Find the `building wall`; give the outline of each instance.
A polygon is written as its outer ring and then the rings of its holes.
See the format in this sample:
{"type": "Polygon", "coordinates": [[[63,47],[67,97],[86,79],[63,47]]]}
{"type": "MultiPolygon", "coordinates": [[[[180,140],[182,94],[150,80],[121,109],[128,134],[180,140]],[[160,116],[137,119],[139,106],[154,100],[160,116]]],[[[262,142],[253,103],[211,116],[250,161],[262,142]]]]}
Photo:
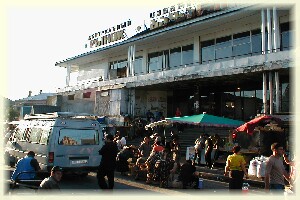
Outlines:
{"type": "Polygon", "coordinates": [[[95,109],[95,105],[96,89],[92,89],[94,88],[80,91],[74,91],[65,96],[63,96],[62,100],[62,104],[61,108],[63,112],[68,112],[85,113],[89,113],[93,114],[95,109]],[[90,93],[91,94],[84,97],[84,93],[86,94],[90,93]],[[89,98],[86,97],[89,96],[89,98]]]}

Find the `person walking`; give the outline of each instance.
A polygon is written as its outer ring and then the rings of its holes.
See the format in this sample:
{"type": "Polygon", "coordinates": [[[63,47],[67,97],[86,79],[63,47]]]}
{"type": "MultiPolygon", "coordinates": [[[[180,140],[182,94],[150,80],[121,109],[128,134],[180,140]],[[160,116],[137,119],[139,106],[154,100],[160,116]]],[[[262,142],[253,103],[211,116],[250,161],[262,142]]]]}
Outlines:
{"type": "Polygon", "coordinates": [[[229,185],[229,189],[242,189],[243,179],[244,175],[245,175],[247,180],[248,178],[248,174],[245,165],[246,163],[244,157],[241,155],[240,154],[241,147],[237,145],[233,147],[233,154],[228,156],[227,158],[224,175],[226,176],[228,173],[229,171],[229,178],[230,176],[229,185]]]}
{"type": "Polygon", "coordinates": [[[117,145],[113,141],[113,135],[108,134],[110,135],[106,135],[105,139],[105,143],[101,149],[99,150],[99,154],[103,156],[102,157],[98,170],[97,174],[98,184],[101,189],[113,189],[114,185],[114,172],[116,168],[116,158],[118,153],[118,149],[117,145]],[[108,186],[105,180],[104,176],[107,176],[108,182],[108,186]]]}
{"type": "Polygon", "coordinates": [[[38,162],[34,157],[35,157],[35,153],[33,151],[29,151],[26,156],[18,161],[15,169],[11,176],[11,180],[22,179],[28,180],[29,179],[34,179],[36,176],[36,172],[40,170],[41,169],[38,162]]]}
{"type": "Polygon", "coordinates": [[[278,143],[274,143],[271,145],[271,149],[273,153],[268,159],[266,163],[265,176],[265,187],[266,191],[273,190],[275,190],[280,191],[280,190],[284,191],[285,187],[285,184],[284,179],[286,179],[289,183],[290,181],[290,177],[285,168],[283,164],[284,159],[286,163],[287,162],[285,158],[283,157],[284,155],[284,151],[283,146],[278,143]]]}
{"type": "Polygon", "coordinates": [[[61,173],[63,172],[62,168],[58,166],[54,166],[53,168],[52,166],[50,177],[44,179],[41,183],[38,189],[38,191],[44,190],[45,189],[49,189],[60,190],[60,188],[59,183],[61,179],[63,174],[61,173]]]}

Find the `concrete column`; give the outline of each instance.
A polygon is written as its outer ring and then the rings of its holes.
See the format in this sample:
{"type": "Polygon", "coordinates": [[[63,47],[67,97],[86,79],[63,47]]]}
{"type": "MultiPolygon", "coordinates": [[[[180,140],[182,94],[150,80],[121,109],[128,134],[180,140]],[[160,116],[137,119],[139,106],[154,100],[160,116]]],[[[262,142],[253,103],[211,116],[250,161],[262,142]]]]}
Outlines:
{"type": "Polygon", "coordinates": [[[267,76],[265,71],[263,74],[263,113],[266,114],[267,114],[267,76]]]}
{"type": "Polygon", "coordinates": [[[126,70],[126,74],[128,78],[129,76],[129,72],[130,70],[128,69],[131,69],[131,64],[132,64],[131,60],[132,54],[131,56],[132,52],[132,46],[129,46],[128,49],[128,55],[127,62],[128,64],[126,65],[128,65],[126,70]]]}
{"type": "Polygon", "coordinates": [[[279,80],[279,73],[277,72],[275,72],[275,78],[274,76],[275,80],[275,96],[276,94],[275,102],[276,100],[275,106],[276,106],[275,108],[277,113],[280,112],[280,103],[281,105],[280,98],[280,90],[279,85],[280,87],[279,80]]]}
{"type": "Polygon", "coordinates": [[[280,50],[280,39],[279,26],[277,12],[276,7],[273,7],[273,41],[274,47],[273,45],[274,51],[275,52],[281,51],[280,50]]]}
{"type": "Polygon", "coordinates": [[[269,8],[267,8],[267,24],[268,40],[268,47],[267,52],[270,53],[272,52],[272,29],[271,16],[270,12],[271,12],[269,8]]]}
{"type": "Polygon", "coordinates": [[[269,90],[270,94],[269,103],[269,112],[272,116],[274,114],[273,103],[273,72],[269,72],[269,90]]]}
{"type": "Polygon", "coordinates": [[[71,69],[71,65],[68,65],[67,68],[67,72],[66,81],[66,85],[69,86],[70,86],[70,79],[71,69]]]}
{"type": "Polygon", "coordinates": [[[142,72],[145,74],[147,74],[147,64],[148,54],[147,50],[144,50],[143,55],[142,68],[142,72]]]}
{"type": "Polygon", "coordinates": [[[132,61],[131,68],[131,72],[132,78],[134,76],[134,72],[135,58],[135,45],[133,45],[132,48],[132,61]]]}
{"type": "Polygon", "coordinates": [[[261,11],[261,25],[262,41],[262,45],[261,43],[262,47],[262,54],[265,54],[266,51],[265,46],[266,45],[265,36],[266,35],[265,30],[266,25],[265,22],[265,13],[263,9],[261,11]]]}

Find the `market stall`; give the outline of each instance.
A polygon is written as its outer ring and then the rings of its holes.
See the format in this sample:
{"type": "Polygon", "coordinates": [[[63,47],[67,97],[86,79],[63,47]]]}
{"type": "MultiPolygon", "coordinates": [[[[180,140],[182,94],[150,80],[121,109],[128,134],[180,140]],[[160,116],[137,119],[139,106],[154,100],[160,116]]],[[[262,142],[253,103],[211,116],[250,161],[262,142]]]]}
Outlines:
{"type": "Polygon", "coordinates": [[[288,127],[285,127],[284,122],[279,117],[275,116],[267,115],[263,115],[256,118],[246,123],[239,127],[232,133],[232,137],[233,143],[239,144],[242,148],[242,155],[244,155],[246,161],[249,169],[249,175],[255,176],[259,178],[263,178],[264,174],[266,161],[271,154],[272,156],[272,152],[270,148],[271,144],[275,142],[278,142],[282,144],[288,155],[290,154],[289,149],[289,138],[288,127]]]}
{"type": "MultiPolygon", "coordinates": [[[[230,129],[235,128],[245,123],[243,121],[235,120],[228,118],[216,116],[204,113],[202,114],[189,116],[179,117],[167,118],[167,120],[172,122],[173,123],[180,123],[198,125],[203,127],[203,131],[205,134],[205,127],[219,127],[228,128],[228,130],[232,130],[230,129]]],[[[218,152],[220,160],[217,161],[225,164],[226,158],[224,162],[223,156],[224,157],[228,155],[230,149],[232,148],[228,147],[221,147],[221,150],[219,147],[218,152]]],[[[193,159],[195,151],[194,146],[191,146],[186,148],[186,159],[193,159]]],[[[200,154],[201,158],[201,163],[199,164],[205,164],[205,160],[204,157],[205,153],[205,149],[202,149],[200,154]]],[[[216,149],[214,149],[211,155],[213,161],[216,150],[216,149]]],[[[224,140],[226,139],[227,142],[227,138],[226,137],[224,140]]]]}

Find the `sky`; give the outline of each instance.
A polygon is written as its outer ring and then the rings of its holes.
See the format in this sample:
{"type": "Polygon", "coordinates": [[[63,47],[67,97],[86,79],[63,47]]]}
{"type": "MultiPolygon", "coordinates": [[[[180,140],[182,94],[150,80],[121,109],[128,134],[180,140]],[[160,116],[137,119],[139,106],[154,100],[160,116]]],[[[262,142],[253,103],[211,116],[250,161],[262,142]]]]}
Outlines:
{"type": "Polygon", "coordinates": [[[2,90],[1,95],[12,100],[26,98],[31,90],[33,95],[39,94],[40,90],[44,92],[56,92],[56,88],[63,88],[66,84],[66,69],[56,66],[55,63],[94,49],[88,49],[84,47],[87,42],[88,36],[131,19],[132,23],[148,17],[150,12],[155,10],[155,6],[151,4],[144,6],[147,4],[139,4],[129,0],[125,2],[118,0],[111,3],[100,3],[96,1],[78,1],[82,4],[64,2],[60,4],[56,0],[42,4],[38,1],[31,1],[25,4],[21,1],[13,0],[4,7],[5,15],[6,49],[6,69],[2,69],[6,75],[4,79],[6,79],[2,90]]]}
{"type": "Polygon", "coordinates": [[[1,50],[1,76],[0,80],[1,86],[1,91],[0,95],[8,98],[12,100],[22,99],[28,96],[29,91],[32,91],[32,95],[37,95],[41,89],[44,92],[56,92],[56,88],[63,88],[66,84],[66,69],[56,66],[55,63],[91,50],[85,48],[88,36],[96,32],[101,31],[125,21],[131,19],[132,22],[148,19],[150,12],[163,8],[166,4],[168,6],[173,5],[179,1],[173,0],[162,0],[158,1],[146,0],[141,1],[135,0],[128,0],[124,1],[118,0],[112,1],[80,0],[76,1],[66,0],[46,0],[42,1],[34,0],[3,0],[0,4],[0,23],[4,24],[3,29],[0,34],[1,50]]]}

